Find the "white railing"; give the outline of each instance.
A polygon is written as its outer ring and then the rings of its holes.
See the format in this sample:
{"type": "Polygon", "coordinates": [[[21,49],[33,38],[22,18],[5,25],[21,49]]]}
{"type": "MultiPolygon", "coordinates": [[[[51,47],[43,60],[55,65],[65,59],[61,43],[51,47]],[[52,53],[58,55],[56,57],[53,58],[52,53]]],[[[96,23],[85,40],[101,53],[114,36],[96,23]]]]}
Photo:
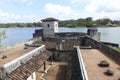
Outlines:
{"type": "Polygon", "coordinates": [[[88,77],[85,67],[81,53],[79,46],[76,46],[77,50],[77,53],[80,65],[81,72],[83,80],[88,80],[88,77]]]}
{"type": "Polygon", "coordinates": [[[20,63],[25,63],[31,59],[33,57],[40,54],[40,52],[44,51],[45,49],[46,51],[45,45],[41,45],[41,46],[29,52],[24,55],[19,57],[16,59],[15,59],[8,63],[3,65],[4,71],[4,73],[9,73],[14,70],[22,64],[20,63]]]}
{"type": "Polygon", "coordinates": [[[45,45],[43,45],[33,50],[22,56],[18,58],[21,63],[25,63],[32,58],[32,57],[40,54],[40,50],[41,51],[45,50],[45,45]]]}

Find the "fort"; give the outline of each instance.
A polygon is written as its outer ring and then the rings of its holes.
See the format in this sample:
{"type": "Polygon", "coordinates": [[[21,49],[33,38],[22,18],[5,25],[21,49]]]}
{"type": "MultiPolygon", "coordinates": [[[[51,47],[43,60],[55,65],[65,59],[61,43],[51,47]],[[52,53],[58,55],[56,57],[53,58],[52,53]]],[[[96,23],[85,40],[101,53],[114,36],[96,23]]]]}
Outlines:
{"type": "Polygon", "coordinates": [[[117,51],[109,47],[108,44],[112,45],[113,46],[119,46],[116,44],[108,43],[104,43],[100,41],[100,34],[97,29],[98,28],[89,28],[86,33],[78,32],[68,32],[60,33],[58,30],[58,20],[54,18],[47,18],[41,20],[42,22],[42,29],[38,30],[35,30],[35,33],[33,33],[33,40],[26,41],[21,43],[10,46],[8,46],[0,48],[0,80],[120,80],[120,52],[117,51]]]}

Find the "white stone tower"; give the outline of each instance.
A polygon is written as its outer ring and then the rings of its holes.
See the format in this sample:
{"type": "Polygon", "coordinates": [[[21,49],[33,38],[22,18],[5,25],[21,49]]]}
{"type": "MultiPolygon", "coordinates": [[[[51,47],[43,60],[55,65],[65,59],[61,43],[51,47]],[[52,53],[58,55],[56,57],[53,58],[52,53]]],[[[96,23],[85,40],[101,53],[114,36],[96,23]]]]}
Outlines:
{"type": "Polygon", "coordinates": [[[43,37],[45,38],[50,37],[54,37],[56,32],[58,32],[58,20],[54,18],[47,18],[40,20],[42,21],[43,33],[43,37]]]}

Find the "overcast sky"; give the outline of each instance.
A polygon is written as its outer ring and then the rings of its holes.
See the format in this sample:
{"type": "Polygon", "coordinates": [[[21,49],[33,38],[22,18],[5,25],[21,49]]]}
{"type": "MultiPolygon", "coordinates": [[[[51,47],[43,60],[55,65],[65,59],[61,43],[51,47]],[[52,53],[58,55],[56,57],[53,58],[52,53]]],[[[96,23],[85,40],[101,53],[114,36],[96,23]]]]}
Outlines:
{"type": "Polygon", "coordinates": [[[57,18],[57,19],[61,20],[76,19],[89,17],[93,17],[94,19],[110,17],[108,18],[113,19],[120,20],[120,0],[0,0],[0,23],[20,22],[37,22],[44,18],[51,17],[57,18]]]}

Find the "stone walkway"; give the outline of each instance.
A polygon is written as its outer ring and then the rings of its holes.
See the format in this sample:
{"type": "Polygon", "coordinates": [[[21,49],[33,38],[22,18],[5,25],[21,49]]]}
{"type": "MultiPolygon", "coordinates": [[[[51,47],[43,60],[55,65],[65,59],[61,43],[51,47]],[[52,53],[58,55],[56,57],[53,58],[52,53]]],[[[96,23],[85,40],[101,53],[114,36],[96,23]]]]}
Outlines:
{"type": "Polygon", "coordinates": [[[83,59],[87,72],[89,80],[118,80],[118,79],[120,76],[120,66],[113,61],[109,58],[103,54],[103,53],[96,49],[81,49],[81,52],[83,59]],[[103,68],[99,67],[98,65],[102,60],[106,60],[110,65],[109,67],[103,68]],[[106,72],[107,69],[112,69],[114,72],[113,76],[108,76],[103,73],[106,72]]]}

